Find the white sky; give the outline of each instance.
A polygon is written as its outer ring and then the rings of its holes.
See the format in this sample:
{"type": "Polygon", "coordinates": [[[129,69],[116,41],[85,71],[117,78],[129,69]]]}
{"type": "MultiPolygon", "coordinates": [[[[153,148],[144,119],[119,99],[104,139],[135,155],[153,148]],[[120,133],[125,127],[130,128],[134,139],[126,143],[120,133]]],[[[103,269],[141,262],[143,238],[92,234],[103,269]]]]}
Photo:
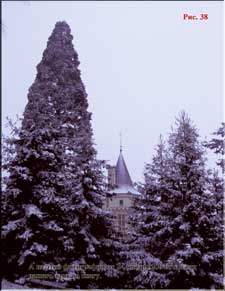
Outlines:
{"type": "Polygon", "coordinates": [[[98,157],[116,163],[119,152],[119,132],[122,131],[124,156],[133,181],[142,180],[144,163],[150,161],[160,133],[165,136],[170,130],[175,118],[182,109],[186,110],[195,123],[202,137],[208,136],[218,128],[223,118],[223,2],[145,2],[137,1],[133,2],[61,1],[36,1],[25,4],[21,1],[3,1],[2,15],[5,31],[2,36],[2,116],[4,124],[6,116],[14,118],[16,114],[22,115],[27,101],[27,92],[35,78],[37,65],[40,61],[48,39],[57,21],[65,20],[70,25],[74,39],[74,46],[79,56],[82,78],[89,96],[89,109],[93,114],[92,124],[98,157]],[[209,20],[204,21],[184,21],[182,17],[183,13],[197,14],[208,13],[209,20]]]}

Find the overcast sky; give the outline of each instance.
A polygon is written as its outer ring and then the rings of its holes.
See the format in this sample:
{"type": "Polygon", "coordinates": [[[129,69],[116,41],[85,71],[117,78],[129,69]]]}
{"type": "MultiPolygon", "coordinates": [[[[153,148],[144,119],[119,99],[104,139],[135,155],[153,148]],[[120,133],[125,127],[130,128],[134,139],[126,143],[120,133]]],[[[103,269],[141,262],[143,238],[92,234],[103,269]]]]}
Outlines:
{"type": "Polygon", "coordinates": [[[223,8],[223,2],[145,2],[137,1],[133,2],[61,1],[36,1],[25,4],[21,1],[16,2],[4,1],[2,14],[4,26],[4,32],[2,36],[2,115],[4,124],[6,115],[14,118],[17,113],[21,116],[27,102],[27,92],[35,78],[37,65],[40,61],[48,39],[57,21],[65,20],[70,26],[74,37],[73,44],[79,56],[81,74],[89,97],[89,109],[92,113],[94,137],[99,158],[110,160],[111,164],[116,163],[119,152],[119,132],[122,131],[124,156],[133,181],[142,180],[144,163],[150,161],[160,134],[166,136],[175,118],[182,109],[186,110],[198,128],[202,138],[209,135],[218,128],[223,118],[223,8]],[[196,21],[185,21],[181,18],[184,13],[195,14],[208,13],[208,20],[196,21]]]}

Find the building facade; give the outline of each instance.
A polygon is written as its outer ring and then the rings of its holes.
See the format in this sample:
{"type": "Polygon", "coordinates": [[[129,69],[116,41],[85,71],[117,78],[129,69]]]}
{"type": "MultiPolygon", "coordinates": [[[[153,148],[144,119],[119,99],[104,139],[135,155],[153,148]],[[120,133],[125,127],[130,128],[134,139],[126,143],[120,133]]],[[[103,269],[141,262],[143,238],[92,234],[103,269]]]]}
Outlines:
{"type": "Polygon", "coordinates": [[[108,181],[109,189],[108,194],[104,202],[104,208],[112,212],[114,216],[115,222],[115,226],[116,230],[121,232],[124,237],[129,236],[129,232],[132,226],[129,223],[129,219],[133,212],[132,208],[134,204],[135,198],[137,195],[141,195],[134,187],[130,176],[122,153],[122,149],[120,149],[120,152],[116,166],[107,166],[108,172],[108,181]]]}

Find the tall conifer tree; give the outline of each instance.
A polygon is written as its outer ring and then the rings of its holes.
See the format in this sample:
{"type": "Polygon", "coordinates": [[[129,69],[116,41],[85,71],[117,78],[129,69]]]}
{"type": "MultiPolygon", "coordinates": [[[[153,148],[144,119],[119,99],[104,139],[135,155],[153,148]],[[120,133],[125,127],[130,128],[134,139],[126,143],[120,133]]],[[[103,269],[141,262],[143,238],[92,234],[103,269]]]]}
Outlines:
{"type": "Polygon", "coordinates": [[[131,268],[129,268],[125,271],[124,276],[127,281],[125,287],[132,288],[157,289],[164,288],[169,284],[163,269],[162,261],[160,259],[159,253],[165,245],[165,243],[153,238],[154,233],[162,227],[167,220],[166,216],[160,213],[160,209],[161,195],[165,195],[166,187],[165,187],[168,171],[166,146],[161,136],[160,135],[160,140],[156,149],[156,153],[153,157],[152,164],[146,164],[145,169],[145,184],[140,186],[143,195],[135,199],[134,210],[134,214],[131,220],[133,228],[132,236],[126,251],[124,252],[127,256],[127,261],[131,268]]]}
{"type": "Polygon", "coordinates": [[[225,150],[225,124],[223,121],[220,127],[219,127],[217,131],[213,133],[214,137],[208,142],[205,142],[205,146],[210,149],[214,151],[214,153],[218,155],[219,158],[217,162],[217,165],[221,167],[223,173],[224,173],[225,167],[225,156],[224,158],[225,150]]]}
{"type": "Polygon", "coordinates": [[[149,243],[146,245],[150,252],[161,260],[165,266],[164,271],[166,274],[167,288],[222,288],[223,255],[221,215],[216,206],[216,199],[211,186],[205,166],[204,150],[198,139],[198,132],[185,112],[182,112],[176,122],[176,126],[172,131],[169,137],[166,161],[166,171],[162,172],[162,170],[158,180],[152,179],[157,171],[152,171],[156,166],[160,164],[160,154],[157,155],[157,164],[156,161],[146,169],[146,192],[160,202],[148,213],[149,223],[145,223],[150,231],[149,235],[149,243]],[[155,181],[159,181],[157,187],[155,187],[155,181]],[[158,218],[153,219],[156,212],[158,218]]]}
{"type": "MultiPolygon", "coordinates": [[[[5,223],[3,227],[3,253],[6,276],[13,278],[25,277],[35,269],[37,265],[56,264],[67,264],[66,272],[68,276],[61,279],[71,286],[78,288],[95,287],[99,284],[106,288],[106,278],[113,278],[118,275],[116,270],[102,270],[99,282],[89,279],[79,279],[78,275],[85,274],[87,270],[84,264],[113,264],[114,254],[116,243],[111,241],[110,234],[111,221],[108,213],[102,210],[102,199],[104,195],[102,185],[102,176],[99,163],[96,159],[96,152],[93,146],[91,122],[91,115],[88,111],[87,95],[80,76],[78,56],[73,47],[69,25],[65,22],[57,22],[49,39],[41,61],[38,65],[36,78],[28,93],[28,102],[23,117],[22,126],[17,140],[13,141],[15,145],[15,158],[9,162],[6,168],[9,173],[9,177],[6,189],[6,196],[5,223]]],[[[63,270],[55,270],[50,273],[59,279],[59,273],[63,270]]],[[[89,270],[93,273],[97,271],[89,270]]]]}

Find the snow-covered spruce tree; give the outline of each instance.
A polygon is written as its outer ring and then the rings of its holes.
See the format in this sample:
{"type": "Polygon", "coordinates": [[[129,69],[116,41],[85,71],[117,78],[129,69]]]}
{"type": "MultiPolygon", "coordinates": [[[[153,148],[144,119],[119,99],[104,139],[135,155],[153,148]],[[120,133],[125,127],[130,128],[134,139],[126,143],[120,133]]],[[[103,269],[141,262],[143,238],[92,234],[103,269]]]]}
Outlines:
{"type": "Polygon", "coordinates": [[[166,189],[165,186],[167,175],[167,162],[165,158],[166,154],[165,144],[160,135],[160,141],[157,147],[155,157],[154,155],[152,164],[147,164],[145,168],[145,182],[140,192],[144,194],[136,198],[134,206],[134,215],[131,219],[133,230],[131,238],[126,251],[123,252],[124,256],[126,259],[128,266],[124,273],[125,288],[133,288],[156,289],[165,288],[168,283],[165,272],[159,269],[163,268],[161,260],[159,258],[157,251],[164,247],[165,242],[161,242],[152,240],[153,234],[164,225],[167,220],[165,216],[160,215],[160,205],[161,195],[163,195],[166,189]]]}
{"type": "Polygon", "coordinates": [[[209,171],[209,176],[208,176],[210,188],[210,192],[211,192],[214,198],[214,202],[216,206],[217,218],[219,220],[218,225],[219,223],[220,227],[218,230],[218,234],[224,233],[224,180],[225,160],[225,156],[224,158],[225,150],[225,124],[223,121],[221,125],[219,128],[216,132],[212,133],[214,134],[214,138],[212,138],[209,142],[205,142],[204,145],[205,147],[210,149],[214,151],[214,152],[218,157],[217,163],[218,168],[214,169],[211,171],[209,171]]]}
{"type": "Polygon", "coordinates": [[[163,249],[167,249],[171,248],[169,243],[168,246],[166,241],[160,241],[154,236],[156,232],[160,230],[168,225],[169,221],[171,206],[168,197],[170,195],[172,187],[171,178],[171,162],[169,158],[169,154],[166,143],[160,134],[159,142],[156,148],[156,152],[152,159],[152,162],[145,165],[145,172],[144,170],[145,182],[144,188],[145,196],[145,209],[146,209],[142,228],[142,232],[146,234],[145,235],[146,243],[145,241],[146,251],[151,253],[159,257],[163,249]],[[164,211],[161,211],[163,207],[164,211]]]}
{"type": "Polygon", "coordinates": [[[8,137],[3,134],[1,140],[1,146],[2,150],[1,163],[2,174],[1,185],[2,192],[1,201],[1,221],[3,226],[6,223],[7,219],[7,215],[6,211],[7,207],[7,200],[6,187],[8,179],[8,174],[6,170],[11,162],[15,157],[15,142],[18,136],[19,130],[18,126],[17,125],[18,119],[14,122],[9,118],[7,116],[7,122],[4,127],[10,127],[11,129],[10,137],[8,137]]]}
{"type": "Polygon", "coordinates": [[[225,167],[225,156],[224,158],[225,152],[225,124],[223,121],[221,125],[219,128],[216,132],[213,133],[215,137],[210,140],[209,142],[205,142],[204,146],[205,145],[208,148],[214,151],[214,153],[221,157],[218,160],[217,165],[221,167],[223,173],[224,173],[225,167]]]}
{"type": "MultiPolygon", "coordinates": [[[[71,277],[67,277],[66,281],[71,283],[73,287],[84,288],[91,286],[95,287],[100,283],[91,279],[75,279],[76,274],[96,271],[87,271],[85,266],[78,268],[74,265],[83,264],[113,264],[115,256],[114,251],[117,244],[110,239],[110,229],[111,221],[108,214],[102,210],[102,176],[93,145],[91,123],[91,114],[87,111],[88,106],[87,95],[80,76],[78,56],[73,47],[72,37],[68,23],[58,21],[49,39],[41,61],[38,65],[36,78],[28,93],[28,103],[25,110],[18,140],[14,140],[15,148],[15,158],[7,164],[6,169],[9,173],[9,177],[6,189],[7,202],[6,222],[2,227],[4,268],[6,277],[18,278],[32,272],[37,273],[36,265],[41,273],[40,265],[53,264],[69,265],[64,271],[69,273],[71,277]]],[[[106,284],[105,277],[117,277],[117,271],[113,269],[109,271],[102,271],[100,280],[102,285],[106,284]]],[[[62,271],[53,271],[53,275],[62,271]]]]}
{"type": "Polygon", "coordinates": [[[204,145],[205,147],[210,149],[214,151],[214,152],[218,157],[217,163],[218,167],[218,169],[214,169],[209,177],[211,186],[212,186],[212,190],[215,194],[217,204],[218,208],[219,211],[223,212],[223,206],[224,184],[224,180],[225,160],[225,156],[224,158],[225,150],[225,124],[223,121],[221,125],[219,128],[216,132],[213,133],[214,137],[209,142],[205,142],[204,145]]]}
{"type": "MultiPolygon", "coordinates": [[[[222,288],[223,257],[222,228],[220,215],[217,210],[215,197],[212,192],[207,178],[207,172],[205,168],[204,150],[198,140],[198,136],[197,131],[185,112],[182,112],[176,122],[176,126],[169,136],[167,162],[169,166],[165,183],[159,183],[165,187],[160,196],[160,203],[157,209],[159,218],[150,224],[155,227],[155,231],[151,235],[149,243],[149,250],[165,264],[165,271],[168,282],[167,288],[180,288],[184,289],[193,287],[198,288],[222,288]],[[158,241],[158,248],[152,248],[158,241]]],[[[146,187],[148,190],[148,183],[146,187]]]]}
{"type": "Polygon", "coordinates": [[[176,214],[171,220],[171,231],[172,243],[174,243],[174,251],[167,256],[168,262],[172,263],[180,262],[181,270],[169,272],[169,277],[172,281],[170,287],[173,288],[181,286],[187,288],[191,287],[206,288],[222,288],[223,258],[223,235],[221,221],[221,213],[217,212],[216,198],[214,194],[211,190],[211,186],[208,182],[208,174],[205,163],[205,155],[203,147],[200,143],[198,134],[196,129],[185,112],[182,112],[177,120],[176,129],[170,134],[169,141],[169,146],[173,163],[171,175],[174,185],[172,195],[175,193],[180,193],[180,198],[174,206],[178,205],[176,214]],[[180,278],[184,282],[180,285],[180,278]]]}

